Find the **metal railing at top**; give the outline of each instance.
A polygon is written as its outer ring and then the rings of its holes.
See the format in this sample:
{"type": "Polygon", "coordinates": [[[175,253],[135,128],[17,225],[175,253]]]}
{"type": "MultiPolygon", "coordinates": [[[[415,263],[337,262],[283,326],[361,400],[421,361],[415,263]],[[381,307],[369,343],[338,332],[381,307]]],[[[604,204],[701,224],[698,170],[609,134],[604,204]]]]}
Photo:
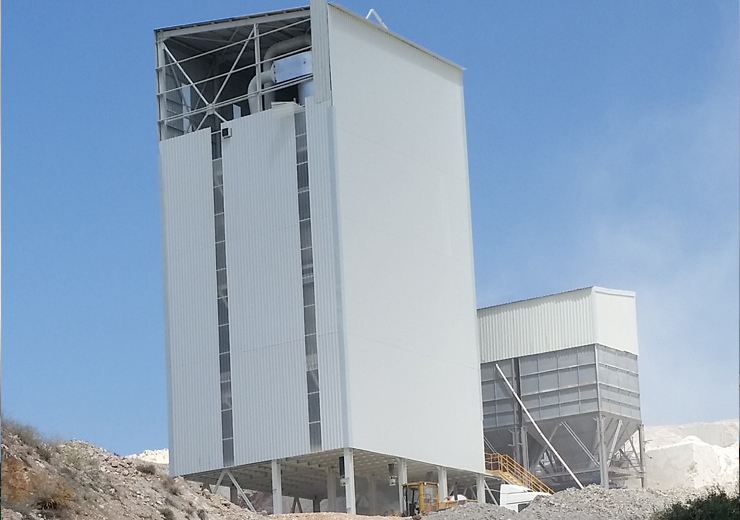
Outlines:
{"type": "Polygon", "coordinates": [[[499,475],[503,479],[512,484],[524,486],[536,491],[552,494],[553,490],[512,458],[506,454],[494,453],[485,453],[486,470],[490,473],[499,475]]]}

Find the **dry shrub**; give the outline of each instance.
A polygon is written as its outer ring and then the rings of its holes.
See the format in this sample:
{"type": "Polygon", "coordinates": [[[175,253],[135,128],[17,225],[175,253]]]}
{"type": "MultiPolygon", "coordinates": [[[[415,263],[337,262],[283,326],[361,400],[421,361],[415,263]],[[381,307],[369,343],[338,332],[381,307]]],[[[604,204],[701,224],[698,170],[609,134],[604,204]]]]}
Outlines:
{"type": "Polygon", "coordinates": [[[52,510],[59,510],[64,508],[75,498],[72,490],[65,478],[45,472],[36,471],[28,467],[19,459],[15,457],[7,457],[2,464],[0,479],[2,483],[2,498],[3,504],[17,511],[25,511],[29,509],[52,510]]]}
{"type": "Polygon", "coordinates": [[[175,520],[175,515],[172,509],[167,508],[163,508],[159,510],[164,520],[175,520]]]}
{"type": "Polygon", "coordinates": [[[32,487],[32,478],[33,474],[30,469],[20,459],[10,456],[3,460],[0,470],[0,480],[2,483],[2,498],[3,502],[12,506],[24,504],[30,494],[32,487]]]}
{"type": "Polygon", "coordinates": [[[2,429],[6,432],[17,436],[21,443],[31,448],[36,451],[41,459],[47,462],[51,460],[56,442],[52,443],[46,440],[36,428],[28,424],[17,421],[3,416],[1,420],[2,422],[2,429]]]}
{"type": "Polygon", "coordinates": [[[154,464],[141,464],[136,466],[136,469],[140,472],[144,474],[155,475],[156,473],[156,468],[154,464]]]}
{"type": "Polygon", "coordinates": [[[44,510],[59,510],[66,506],[73,500],[74,496],[72,490],[64,478],[48,475],[47,478],[41,479],[34,487],[30,495],[33,504],[36,508],[44,510]]]}
{"type": "Polygon", "coordinates": [[[177,496],[181,494],[181,490],[174,478],[168,476],[164,479],[163,484],[165,489],[170,493],[177,496]]]}
{"type": "Polygon", "coordinates": [[[207,520],[207,513],[204,509],[200,509],[199,511],[198,509],[197,515],[200,520],[207,520]]]}
{"type": "Polygon", "coordinates": [[[44,444],[44,439],[36,428],[28,424],[22,423],[6,417],[2,417],[2,429],[17,436],[22,443],[37,450],[40,445],[44,444]]]}

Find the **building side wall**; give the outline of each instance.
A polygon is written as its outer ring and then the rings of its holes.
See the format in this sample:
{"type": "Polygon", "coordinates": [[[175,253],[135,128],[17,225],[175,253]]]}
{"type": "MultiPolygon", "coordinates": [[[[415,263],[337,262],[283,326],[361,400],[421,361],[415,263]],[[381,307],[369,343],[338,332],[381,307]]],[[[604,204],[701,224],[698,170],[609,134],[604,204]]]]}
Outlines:
{"type": "Polygon", "coordinates": [[[634,292],[606,290],[596,287],[593,294],[595,310],[597,318],[597,343],[638,355],[637,323],[636,316],[635,296],[634,292]]]}
{"type": "Polygon", "coordinates": [[[309,452],[308,420],[304,336],[294,117],[292,110],[275,109],[232,121],[224,125],[232,128],[232,137],[222,139],[225,226],[229,300],[229,314],[233,408],[235,465],[244,464],[309,452]]]}
{"type": "Polygon", "coordinates": [[[343,307],[345,329],[350,445],[359,448],[474,471],[483,470],[482,423],[478,351],[476,345],[475,299],[461,70],[391,35],[363,19],[329,5],[329,26],[332,94],[335,109],[338,198],[343,307]],[[432,420],[436,426],[420,435],[414,426],[432,420]],[[455,421],[437,420],[450,413],[454,414],[455,421]],[[409,425],[408,429],[391,428],[387,425],[409,425]],[[448,449],[453,438],[456,449],[448,449]]]}
{"type": "Polygon", "coordinates": [[[213,203],[210,131],[204,130],[160,142],[160,166],[167,351],[170,448],[170,471],[174,476],[219,468],[222,464],[216,292],[213,203]]]}
{"type": "Polygon", "coordinates": [[[482,363],[542,353],[578,346],[596,343],[596,326],[592,305],[591,287],[583,290],[572,291],[478,310],[479,337],[482,363]]]}

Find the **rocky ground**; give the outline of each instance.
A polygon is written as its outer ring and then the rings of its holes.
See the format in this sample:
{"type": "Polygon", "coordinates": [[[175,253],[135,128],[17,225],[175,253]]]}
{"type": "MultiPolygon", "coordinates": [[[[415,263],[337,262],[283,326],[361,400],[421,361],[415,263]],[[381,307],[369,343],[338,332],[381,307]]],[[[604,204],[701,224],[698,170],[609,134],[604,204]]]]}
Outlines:
{"type": "Polygon", "coordinates": [[[2,431],[2,520],[12,520],[52,518],[73,519],[150,519],[154,520],[215,519],[230,520],[263,518],[180,478],[169,478],[162,466],[128,457],[122,457],[81,441],[54,443],[44,443],[34,431],[27,427],[7,428],[4,421],[2,431]]]}
{"type": "MultiPolygon", "coordinates": [[[[45,443],[32,428],[13,424],[9,429],[4,421],[2,433],[2,520],[38,520],[50,518],[73,519],[117,519],[184,520],[188,519],[257,520],[263,517],[231,503],[226,499],[181,478],[170,478],[166,472],[166,465],[153,463],[134,457],[122,457],[81,441],[45,443]]],[[[569,489],[548,497],[537,498],[524,512],[516,513],[497,506],[472,503],[428,515],[427,520],[635,520],[650,519],[654,513],[671,505],[700,495],[704,491],[687,489],[655,490],[628,489],[607,491],[596,485],[582,490],[569,489]]],[[[347,515],[339,513],[282,514],[275,520],[347,520],[347,515]]],[[[737,483],[725,487],[729,492],[736,492],[737,483]]],[[[381,517],[362,517],[370,520],[381,517]]]]}

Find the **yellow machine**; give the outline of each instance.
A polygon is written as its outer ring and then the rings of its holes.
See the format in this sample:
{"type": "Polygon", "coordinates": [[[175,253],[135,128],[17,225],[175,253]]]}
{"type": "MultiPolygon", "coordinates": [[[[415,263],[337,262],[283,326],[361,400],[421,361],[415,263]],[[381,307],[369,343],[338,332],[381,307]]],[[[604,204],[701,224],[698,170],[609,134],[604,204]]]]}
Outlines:
{"type": "Polygon", "coordinates": [[[440,508],[437,483],[429,482],[412,482],[403,485],[404,509],[403,516],[412,516],[436,511],[440,508]]]}
{"type": "Polygon", "coordinates": [[[403,516],[410,516],[420,515],[451,507],[458,504],[458,500],[440,500],[438,492],[438,484],[433,482],[413,482],[403,485],[404,507],[403,516]]]}

